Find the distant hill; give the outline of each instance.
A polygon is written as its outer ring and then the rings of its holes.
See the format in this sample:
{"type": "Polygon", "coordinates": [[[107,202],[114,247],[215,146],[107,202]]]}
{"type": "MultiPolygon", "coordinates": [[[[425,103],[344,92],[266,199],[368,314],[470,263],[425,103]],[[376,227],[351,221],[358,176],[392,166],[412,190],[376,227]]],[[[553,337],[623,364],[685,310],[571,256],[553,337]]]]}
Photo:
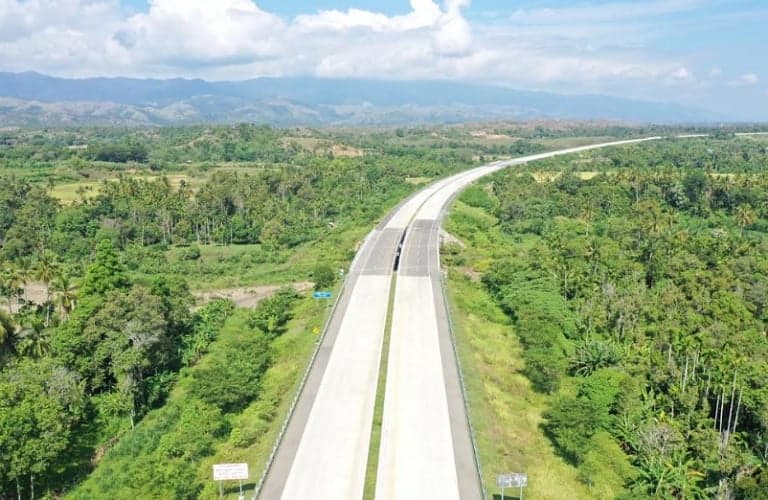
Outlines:
{"type": "Polygon", "coordinates": [[[127,125],[155,125],[218,122],[255,122],[279,125],[390,125],[420,123],[451,123],[469,121],[508,119],[602,119],[660,123],[707,122],[723,119],[714,113],[673,104],[640,101],[595,95],[565,95],[441,81],[389,81],[300,77],[259,79],[231,82],[210,82],[202,80],[174,79],[165,80],[117,78],[65,79],[34,73],[0,73],[0,126],[44,126],[104,124],[127,125]]]}

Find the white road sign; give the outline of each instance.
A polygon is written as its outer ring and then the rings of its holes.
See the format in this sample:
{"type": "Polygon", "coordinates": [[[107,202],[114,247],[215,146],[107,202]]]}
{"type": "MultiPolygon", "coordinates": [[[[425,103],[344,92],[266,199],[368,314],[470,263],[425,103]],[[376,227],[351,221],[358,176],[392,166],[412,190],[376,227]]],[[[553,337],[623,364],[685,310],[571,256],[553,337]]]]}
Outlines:
{"type": "Polygon", "coordinates": [[[527,487],[527,474],[523,473],[513,473],[511,474],[497,475],[497,486],[500,488],[510,488],[527,487]]]}
{"type": "Polygon", "coordinates": [[[236,464],[217,464],[213,465],[213,479],[217,481],[230,480],[244,480],[249,478],[248,463],[238,463],[236,464]]]}

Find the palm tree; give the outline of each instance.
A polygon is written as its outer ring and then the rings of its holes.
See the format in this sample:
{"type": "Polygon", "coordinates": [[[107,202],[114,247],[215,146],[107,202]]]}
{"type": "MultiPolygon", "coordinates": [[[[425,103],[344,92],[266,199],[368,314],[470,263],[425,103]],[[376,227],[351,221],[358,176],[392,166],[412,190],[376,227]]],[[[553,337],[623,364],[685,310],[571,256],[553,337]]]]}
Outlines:
{"type": "Polygon", "coordinates": [[[77,296],[68,271],[64,269],[59,269],[52,284],[53,288],[56,294],[56,302],[59,307],[60,314],[62,318],[67,319],[74,308],[77,300],[77,296]]]}
{"type": "Polygon", "coordinates": [[[5,354],[12,352],[12,344],[13,336],[16,330],[16,326],[14,324],[10,315],[1,310],[0,311],[0,362],[5,354]]]}
{"type": "Polygon", "coordinates": [[[743,236],[745,227],[751,225],[755,223],[757,219],[757,215],[753,208],[748,204],[742,204],[737,207],[734,214],[736,222],[740,228],[740,233],[743,238],[743,236]]]}
{"type": "Polygon", "coordinates": [[[32,258],[28,256],[25,256],[18,259],[16,269],[18,273],[18,278],[19,282],[16,289],[17,305],[21,306],[21,299],[23,298],[25,303],[28,299],[26,286],[33,273],[33,263],[32,258]]]}
{"type": "Polygon", "coordinates": [[[25,325],[18,333],[17,349],[20,354],[27,356],[38,358],[42,358],[50,352],[50,346],[48,336],[45,330],[45,325],[36,318],[32,318],[30,322],[25,325]]]}
{"type": "Polygon", "coordinates": [[[43,282],[46,288],[46,312],[45,327],[48,327],[50,323],[51,303],[51,283],[57,274],[58,266],[55,254],[48,250],[43,250],[38,253],[36,266],[34,270],[34,277],[43,282]]]}
{"type": "Polygon", "coordinates": [[[0,281],[5,292],[9,311],[13,315],[13,297],[16,297],[18,305],[19,291],[26,281],[21,270],[18,268],[8,265],[0,271],[0,281]]]}

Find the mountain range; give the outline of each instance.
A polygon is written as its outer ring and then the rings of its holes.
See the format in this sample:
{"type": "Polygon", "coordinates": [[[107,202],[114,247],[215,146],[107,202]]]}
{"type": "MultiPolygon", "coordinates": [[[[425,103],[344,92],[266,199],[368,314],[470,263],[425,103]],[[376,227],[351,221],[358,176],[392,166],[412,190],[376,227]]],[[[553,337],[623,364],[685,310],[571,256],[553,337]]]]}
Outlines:
{"type": "Polygon", "coordinates": [[[129,125],[127,126],[243,122],[266,123],[281,126],[304,125],[395,125],[500,120],[561,119],[612,120],[663,123],[695,123],[721,121],[723,117],[709,111],[674,104],[642,101],[597,95],[567,95],[443,81],[393,81],[304,77],[263,78],[241,81],[212,82],[196,79],[166,79],[105,78],[65,79],[34,73],[0,73],[0,126],[129,125]]]}

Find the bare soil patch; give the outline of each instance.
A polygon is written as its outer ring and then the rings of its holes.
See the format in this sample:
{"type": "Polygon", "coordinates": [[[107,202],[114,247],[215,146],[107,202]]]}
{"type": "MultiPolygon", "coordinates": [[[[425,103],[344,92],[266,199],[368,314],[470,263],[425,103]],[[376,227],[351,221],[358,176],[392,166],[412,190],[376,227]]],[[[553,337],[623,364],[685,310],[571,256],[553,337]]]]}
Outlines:
{"type": "MultiPolygon", "coordinates": [[[[220,298],[232,300],[236,306],[246,308],[253,308],[262,300],[272,295],[280,289],[283,285],[267,285],[263,286],[239,287],[193,292],[198,304],[202,305],[214,299],[220,298]]],[[[299,282],[290,284],[297,292],[305,292],[312,289],[314,284],[310,282],[299,282]]]]}

